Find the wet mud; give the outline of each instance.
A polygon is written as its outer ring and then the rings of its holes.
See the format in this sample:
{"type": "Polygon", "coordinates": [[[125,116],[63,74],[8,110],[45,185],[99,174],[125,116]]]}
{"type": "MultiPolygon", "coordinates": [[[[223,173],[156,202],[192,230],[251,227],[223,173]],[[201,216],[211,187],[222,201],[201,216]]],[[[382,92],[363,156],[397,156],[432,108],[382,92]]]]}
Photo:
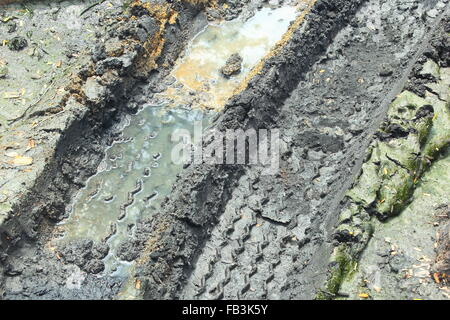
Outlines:
{"type": "Polygon", "coordinates": [[[281,50],[281,54],[267,60],[260,75],[251,80],[246,90],[231,99],[215,125],[219,128],[282,128],[286,139],[282,155],[281,171],[276,177],[264,178],[253,168],[213,167],[209,169],[204,166],[188,168],[182,175],[159,219],[147,222],[152,228],[138,273],[147,298],[273,298],[314,298],[325,282],[329,256],[332,249],[331,240],[340,200],[356,173],[364,155],[372,135],[381,123],[389,104],[401,91],[413,65],[411,61],[423,47],[423,38],[434,26],[435,19],[430,17],[417,28],[417,20],[437,6],[441,13],[444,6],[435,2],[423,3],[408,10],[410,20],[401,18],[401,12],[405,12],[400,3],[382,3],[369,1],[364,3],[319,3],[308,16],[305,23],[281,50]],[[407,22],[415,26],[412,34],[407,22]]]}
{"type": "MultiPolygon", "coordinates": [[[[389,279],[381,298],[396,297],[395,281],[383,267],[397,263],[401,270],[411,262],[410,246],[398,255],[391,255],[392,245],[402,246],[401,240],[386,235],[407,224],[403,220],[397,225],[394,219],[416,200],[416,194],[432,192],[425,179],[432,180],[445,169],[448,127],[444,116],[448,110],[448,40],[442,38],[448,24],[448,1],[320,0],[307,2],[279,43],[242,80],[221,111],[211,117],[203,135],[205,148],[214,142],[214,130],[279,129],[282,142],[280,148],[280,170],[274,175],[265,175],[259,166],[192,164],[174,169],[173,180],[167,179],[159,196],[153,198],[152,174],[162,168],[146,168],[146,155],[164,164],[167,146],[145,155],[147,139],[159,120],[152,107],[174,102],[165,93],[174,86],[177,60],[188,42],[211,21],[250,17],[267,5],[257,1],[231,1],[194,5],[188,0],[166,6],[163,1],[135,3],[102,33],[102,43],[94,47],[61,99],[67,118],[59,117],[60,127],[49,126],[44,132],[55,144],[54,152],[40,160],[34,147],[23,154],[20,148],[12,158],[20,162],[31,156],[42,168],[32,186],[20,187],[25,196],[0,204],[6,213],[1,227],[0,292],[4,299],[260,299],[367,298],[379,294],[377,285],[360,286],[367,278],[367,266],[375,264],[389,279]],[[384,241],[390,245],[382,263],[373,258],[373,247],[384,241]],[[107,181],[121,181],[120,192],[108,192],[107,181]],[[368,241],[380,231],[379,242],[368,241]],[[385,192],[399,187],[403,192],[385,192]],[[375,182],[361,186],[367,179],[375,182]]],[[[447,257],[446,222],[438,212],[443,205],[434,203],[427,216],[437,226],[418,231],[418,239],[437,230],[436,249],[427,247],[426,255],[430,275],[420,297],[446,298],[441,292],[447,257]]],[[[27,114],[16,124],[19,128],[52,115],[45,111],[27,114]]],[[[225,55],[217,68],[218,75],[230,55],[225,55]]],[[[409,299],[418,294],[412,290],[403,297],[409,299]]],[[[275,8],[293,3],[280,0],[275,8]]],[[[423,210],[411,208],[417,216],[423,210]]],[[[185,113],[190,106],[182,105],[185,113]]]]}

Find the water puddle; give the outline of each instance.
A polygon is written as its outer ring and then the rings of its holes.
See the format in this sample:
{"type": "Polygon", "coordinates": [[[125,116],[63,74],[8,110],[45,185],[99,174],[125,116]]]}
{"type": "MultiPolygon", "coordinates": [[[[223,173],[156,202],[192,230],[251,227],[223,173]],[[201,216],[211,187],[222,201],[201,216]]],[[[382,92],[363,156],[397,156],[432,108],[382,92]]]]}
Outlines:
{"type": "Polygon", "coordinates": [[[263,57],[268,53],[287,31],[291,23],[300,13],[299,8],[294,6],[286,6],[275,9],[266,7],[256,12],[254,16],[247,20],[240,19],[209,25],[195,37],[187,49],[185,55],[175,67],[172,75],[178,81],[160,96],[168,98],[175,105],[189,106],[193,108],[210,109],[218,110],[222,108],[227,100],[233,95],[240,84],[263,57]],[[242,58],[241,72],[230,78],[224,77],[220,71],[230,56],[237,52],[242,58]]]}
{"type": "Polygon", "coordinates": [[[89,179],[85,188],[81,190],[74,200],[70,216],[60,226],[63,231],[63,237],[55,241],[60,244],[79,239],[91,239],[95,241],[106,241],[110,248],[108,256],[104,259],[105,267],[104,273],[122,279],[125,283],[118,299],[137,299],[139,294],[134,285],[134,264],[122,261],[117,256],[117,246],[134,232],[134,226],[142,219],[151,217],[158,212],[162,201],[169,195],[177,174],[183,169],[172,162],[171,153],[174,145],[170,138],[175,129],[186,129],[194,133],[194,121],[203,120],[203,128],[207,127],[211,118],[204,109],[220,109],[250,71],[270,50],[288,29],[290,23],[300,13],[296,7],[286,6],[278,9],[263,8],[247,21],[239,20],[221,23],[217,25],[209,25],[195,37],[171,74],[176,80],[166,91],[156,96],[151,105],[144,106],[143,111],[126,119],[121,141],[116,142],[108,149],[96,175],[89,179]],[[242,72],[228,80],[220,74],[220,69],[225,63],[229,56],[237,51],[243,59],[242,72]]]}
{"type": "Polygon", "coordinates": [[[105,158],[100,165],[96,175],[89,179],[85,188],[80,191],[74,202],[70,215],[60,226],[64,232],[64,237],[56,241],[64,244],[73,240],[86,238],[96,241],[106,241],[110,248],[108,256],[104,259],[105,267],[104,273],[126,280],[129,276],[134,264],[119,260],[115,251],[121,242],[132,234],[135,226],[144,216],[147,218],[158,212],[162,201],[168,196],[178,173],[182,170],[182,166],[174,163],[171,158],[172,149],[175,143],[171,141],[173,131],[177,129],[189,130],[193,135],[195,121],[203,121],[205,128],[208,124],[210,117],[203,112],[196,110],[174,109],[167,106],[154,106],[148,105],[140,113],[127,119],[120,141],[116,142],[107,150],[105,158]]]}
{"type": "MultiPolygon", "coordinates": [[[[114,143],[107,151],[107,155],[99,167],[99,172],[88,181],[87,186],[79,195],[74,204],[70,217],[63,225],[66,233],[65,240],[72,240],[82,238],[87,238],[99,241],[108,237],[111,232],[111,227],[106,221],[117,221],[121,224],[127,225],[135,223],[141,218],[140,213],[145,210],[155,211],[159,209],[161,198],[169,193],[177,173],[181,170],[180,166],[173,163],[170,158],[173,145],[171,141],[171,135],[175,129],[193,130],[194,121],[201,120],[203,116],[202,112],[179,109],[170,109],[158,106],[149,106],[137,115],[130,118],[124,129],[121,141],[114,143]]],[[[117,237],[118,229],[116,235],[111,237],[110,241],[117,237]]]]}

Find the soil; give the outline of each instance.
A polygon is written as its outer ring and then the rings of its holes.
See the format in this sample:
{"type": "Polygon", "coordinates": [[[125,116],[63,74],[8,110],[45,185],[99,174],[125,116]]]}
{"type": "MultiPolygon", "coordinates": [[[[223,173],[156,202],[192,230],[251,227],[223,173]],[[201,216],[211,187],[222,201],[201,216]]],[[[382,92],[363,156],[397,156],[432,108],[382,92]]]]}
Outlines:
{"type": "MultiPolygon", "coordinates": [[[[413,138],[421,151],[431,144],[419,134],[426,128],[427,137],[445,138],[447,127],[435,119],[437,105],[449,108],[443,95],[449,90],[445,70],[448,66],[448,0],[316,0],[307,15],[294,22],[286,35],[218,114],[204,135],[205,147],[214,142],[213,129],[279,129],[282,140],[280,151],[280,171],[274,175],[264,175],[261,167],[250,165],[222,165],[194,164],[185,166],[156,218],[141,221],[128,239],[120,245],[119,255],[124,261],[136,260],[136,271],[132,280],[145,299],[302,299],[348,297],[353,299],[375,297],[379,289],[369,285],[371,292],[360,289],[372,264],[390,279],[379,298],[397,298],[396,283],[409,286],[393,274],[411,263],[411,243],[399,255],[391,255],[392,247],[374,251],[371,246],[408,242],[406,236],[386,242],[385,233],[408,224],[394,221],[382,204],[374,209],[373,202],[367,203],[348,196],[362,181],[374,143],[413,138]],[[392,103],[405,89],[425,101],[403,122],[390,121],[392,103]],[[342,218],[355,202],[358,209],[349,223],[342,218]],[[350,278],[349,267],[359,271],[350,278]],[[336,247],[346,254],[336,257],[336,247]],[[362,266],[358,269],[354,263],[360,259],[362,266]]],[[[2,116],[0,202],[0,296],[5,299],[115,299],[124,285],[119,279],[103,273],[103,259],[110,249],[105,243],[84,239],[56,249],[49,244],[59,233],[58,223],[67,217],[67,206],[77,191],[84,187],[88,178],[95,174],[108,146],[120,136],[122,119],[128,114],[134,113],[171,83],[167,75],[187,42],[210,20],[251,16],[263,1],[228,1],[216,6],[193,5],[190,1],[175,2],[165,7],[161,1],[151,1],[163,7],[155,13],[143,2],[134,2],[125,8],[112,1],[108,11],[106,2],[86,12],[86,22],[99,27],[94,37],[76,43],[78,53],[60,63],[58,53],[45,82],[57,88],[38,93],[37,85],[31,89],[39,98],[19,109],[20,113],[2,116]],[[60,70],[67,63],[69,69],[60,70]]],[[[439,226],[436,251],[427,246],[428,280],[419,297],[445,299],[444,291],[431,275],[444,272],[447,254],[446,220],[437,220],[436,213],[441,207],[424,201],[429,214],[416,219],[435,219],[436,226],[418,230],[418,242],[439,226]]],[[[408,193],[427,193],[427,182],[419,179],[433,174],[434,166],[444,163],[438,174],[446,170],[447,153],[441,152],[430,161],[426,152],[418,154],[424,166],[413,175],[414,186],[408,188],[408,193]]],[[[5,80],[12,87],[11,76],[15,76],[13,55],[27,51],[11,51],[3,46],[0,50],[7,50],[8,69],[5,80]]],[[[402,181],[403,159],[394,159],[397,177],[391,181],[402,181]]],[[[409,201],[404,200],[394,212],[399,215],[409,201]]],[[[412,291],[401,298],[411,299],[418,292],[412,291]]],[[[63,34],[63,39],[75,39],[74,34],[63,34]]],[[[412,209],[418,216],[423,210],[412,209]]]]}

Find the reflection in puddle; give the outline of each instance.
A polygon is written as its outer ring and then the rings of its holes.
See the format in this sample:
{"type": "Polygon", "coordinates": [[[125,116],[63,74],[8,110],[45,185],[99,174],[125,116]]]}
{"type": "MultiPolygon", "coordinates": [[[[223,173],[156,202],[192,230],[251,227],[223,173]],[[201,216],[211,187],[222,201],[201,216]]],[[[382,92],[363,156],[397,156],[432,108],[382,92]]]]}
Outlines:
{"type": "Polygon", "coordinates": [[[220,109],[232,95],[251,70],[270,50],[288,29],[290,24],[299,13],[296,7],[286,6],[277,9],[263,8],[252,17],[246,21],[240,19],[221,23],[217,25],[208,25],[205,30],[198,34],[187,49],[185,56],[175,68],[172,74],[178,81],[169,89],[161,96],[171,99],[173,104],[205,109],[220,109]],[[220,70],[225,64],[228,58],[234,53],[238,53],[243,58],[242,69],[241,73],[228,79],[221,74],[220,70]]]}

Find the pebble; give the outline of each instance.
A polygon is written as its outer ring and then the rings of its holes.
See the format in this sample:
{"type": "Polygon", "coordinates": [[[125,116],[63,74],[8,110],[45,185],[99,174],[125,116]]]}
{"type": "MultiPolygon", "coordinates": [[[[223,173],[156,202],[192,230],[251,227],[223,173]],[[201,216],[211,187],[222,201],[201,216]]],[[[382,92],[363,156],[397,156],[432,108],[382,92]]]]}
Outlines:
{"type": "Polygon", "coordinates": [[[0,66],[0,78],[5,78],[8,74],[8,68],[5,66],[0,66]]]}

